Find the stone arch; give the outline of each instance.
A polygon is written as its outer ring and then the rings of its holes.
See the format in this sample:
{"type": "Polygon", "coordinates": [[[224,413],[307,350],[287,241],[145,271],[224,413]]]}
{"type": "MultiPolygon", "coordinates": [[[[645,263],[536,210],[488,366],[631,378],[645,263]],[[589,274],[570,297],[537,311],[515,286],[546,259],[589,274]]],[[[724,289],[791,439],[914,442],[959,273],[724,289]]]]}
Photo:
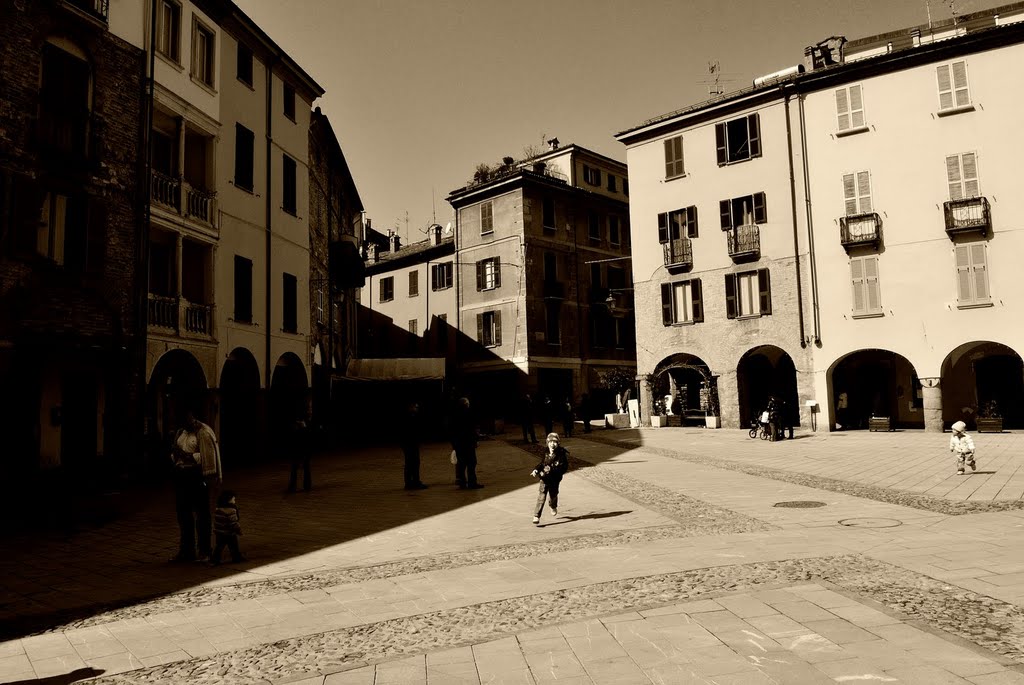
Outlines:
{"type": "Polygon", "coordinates": [[[147,417],[149,421],[149,438],[157,440],[165,440],[179,427],[185,411],[191,409],[201,421],[210,421],[210,410],[206,375],[199,361],[187,350],[176,348],[166,351],[154,364],[147,386],[147,417]]]}
{"type": "Polygon", "coordinates": [[[1000,343],[982,340],[963,343],[947,354],[941,365],[942,419],[945,427],[958,420],[965,420],[970,430],[974,429],[978,412],[994,402],[1006,428],[1024,428],[1024,364],[1020,354],[1010,347],[1000,343]]]}
{"type": "Polygon", "coordinates": [[[906,357],[886,349],[870,348],[852,351],[836,359],[828,369],[826,379],[831,400],[831,426],[840,426],[843,430],[867,429],[870,416],[890,416],[892,427],[924,428],[924,406],[922,386],[914,366],[906,357]]]}
{"type": "Polygon", "coordinates": [[[257,446],[262,444],[263,408],[258,362],[250,351],[242,346],[231,351],[222,368],[220,380],[220,436],[223,462],[227,465],[236,465],[252,461],[261,450],[257,446]]]}
{"type": "Polygon", "coordinates": [[[795,364],[791,356],[782,348],[772,345],[761,345],[747,350],[737,363],[738,413],[741,427],[749,425],[754,418],[767,407],[769,398],[773,397],[783,402],[783,425],[800,426],[799,399],[795,364]]]}
{"type": "Polygon", "coordinates": [[[297,418],[304,418],[308,416],[309,385],[308,378],[304,365],[298,356],[291,352],[285,352],[278,360],[273,370],[270,389],[269,423],[276,436],[282,436],[297,418]]]}
{"type": "MultiPolygon", "coordinates": [[[[687,353],[675,353],[665,358],[657,364],[651,375],[651,388],[654,401],[664,401],[666,414],[670,416],[670,425],[679,425],[671,416],[685,416],[687,412],[707,411],[709,400],[717,404],[717,394],[716,379],[707,363],[700,357],[687,353]],[[713,390],[713,395],[709,398],[709,389],[713,390]]],[[[712,407],[712,412],[717,416],[717,411],[712,407]]]]}

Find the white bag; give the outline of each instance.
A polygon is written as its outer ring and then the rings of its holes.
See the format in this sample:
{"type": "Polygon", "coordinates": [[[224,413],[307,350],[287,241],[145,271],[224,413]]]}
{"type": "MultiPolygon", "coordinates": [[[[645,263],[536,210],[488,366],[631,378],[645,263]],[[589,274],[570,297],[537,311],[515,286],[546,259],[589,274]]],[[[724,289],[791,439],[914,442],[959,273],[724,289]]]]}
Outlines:
{"type": "Polygon", "coordinates": [[[761,413],[760,418],[760,422],[765,424],[769,422],[769,411],[765,411],[761,413]]]}
{"type": "Polygon", "coordinates": [[[457,464],[457,458],[456,451],[453,449],[450,454],[450,463],[453,465],[457,464]]]}

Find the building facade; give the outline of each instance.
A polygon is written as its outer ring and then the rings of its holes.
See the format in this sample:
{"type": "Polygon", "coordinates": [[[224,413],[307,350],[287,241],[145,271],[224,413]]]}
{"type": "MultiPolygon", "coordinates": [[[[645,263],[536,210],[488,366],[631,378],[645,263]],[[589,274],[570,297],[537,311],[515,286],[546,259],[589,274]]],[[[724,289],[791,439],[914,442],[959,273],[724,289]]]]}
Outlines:
{"type": "Polygon", "coordinates": [[[1016,146],[998,133],[1014,116],[1015,83],[1020,80],[1021,2],[1007,7],[855,41],[833,38],[806,49],[806,63],[756,80],[752,87],[651,120],[621,133],[633,182],[634,268],[638,275],[638,337],[659,353],[639,352],[648,408],[665,388],[664,375],[717,386],[723,425],[746,425],[772,395],[785,400],[792,421],[867,428],[872,417],[890,426],[941,428],[962,417],[971,422],[995,401],[1016,425],[1022,400],[1020,305],[1011,295],[1022,287],[1009,262],[1020,249],[1012,212],[999,212],[995,199],[1009,192],[1016,146]],[[719,216],[708,246],[696,216],[719,216]],[[677,252],[693,259],[678,265],[677,252]]]}

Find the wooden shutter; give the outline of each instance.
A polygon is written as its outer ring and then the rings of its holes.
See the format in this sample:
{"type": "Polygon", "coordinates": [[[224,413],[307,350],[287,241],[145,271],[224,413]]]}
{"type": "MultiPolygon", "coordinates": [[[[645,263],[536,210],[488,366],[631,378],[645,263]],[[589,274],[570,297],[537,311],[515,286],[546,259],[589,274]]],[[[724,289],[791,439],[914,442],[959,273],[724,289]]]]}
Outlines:
{"type": "Polygon", "coordinates": [[[477,329],[477,339],[480,344],[485,346],[489,343],[485,340],[484,321],[484,316],[481,312],[476,315],[477,329]]]}
{"type": "Polygon", "coordinates": [[[720,167],[728,162],[727,141],[725,123],[718,123],[715,127],[715,131],[717,154],[717,163],[720,167]]]}
{"type": "Polygon", "coordinates": [[[950,65],[940,65],[936,67],[939,96],[940,111],[954,107],[954,100],[950,70],[950,65]]]}
{"type": "Polygon", "coordinates": [[[952,88],[954,92],[953,100],[956,107],[962,107],[970,104],[966,64],[965,60],[952,63],[952,88]]]}
{"type": "Polygon", "coordinates": [[[866,313],[865,281],[864,276],[864,258],[854,258],[850,261],[853,302],[853,315],[862,314],[866,313]]]}
{"type": "Polygon", "coordinates": [[[661,297],[663,320],[663,326],[670,326],[673,322],[672,291],[672,284],[668,283],[663,283],[661,286],[661,297]]]}
{"type": "Polygon", "coordinates": [[[952,155],[946,157],[947,180],[948,184],[950,200],[959,200],[964,198],[964,191],[960,166],[960,155],[952,155]]]}
{"type": "Polygon", "coordinates": [[[955,258],[957,273],[957,298],[960,303],[970,303],[974,301],[974,282],[971,271],[971,245],[957,245],[955,248],[955,258]]]}
{"type": "Polygon", "coordinates": [[[501,270],[500,257],[496,257],[493,259],[494,277],[494,288],[500,288],[501,284],[501,270]]]}
{"type": "Polygon", "coordinates": [[[767,222],[766,207],[766,197],[764,192],[760,192],[753,195],[754,224],[763,224],[767,222]]]}
{"type": "Polygon", "coordinates": [[[726,306],[727,304],[727,318],[734,319],[737,317],[737,289],[736,274],[725,274],[726,306]]]}
{"type": "Polygon", "coordinates": [[[691,206],[686,209],[687,215],[686,237],[693,238],[698,238],[697,206],[691,206]]]}
{"type": "Polygon", "coordinates": [[[108,240],[107,235],[108,214],[106,204],[98,198],[89,198],[87,207],[86,226],[86,240],[85,271],[92,273],[99,273],[103,271],[108,240]]]}
{"type": "Polygon", "coordinates": [[[987,262],[986,247],[984,243],[972,243],[970,247],[971,266],[973,273],[974,299],[979,302],[990,300],[989,284],[987,272],[987,262]]]}
{"type": "Polygon", "coordinates": [[[677,136],[664,141],[665,145],[665,178],[672,178],[680,176],[684,174],[683,151],[683,145],[682,136],[677,136]]]}
{"type": "Polygon", "coordinates": [[[861,85],[854,85],[849,88],[849,104],[851,119],[851,124],[853,128],[859,128],[865,126],[865,119],[862,94],[861,85]]]}
{"type": "Polygon", "coordinates": [[[878,258],[877,256],[863,257],[863,264],[864,268],[863,272],[866,296],[866,304],[868,312],[877,312],[881,310],[878,258]]]}
{"type": "Polygon", "coordinates": [[[759,121],[759,114],[755,113],[748,115],[748,144],[751,158],[761,156],[760,132],[759,121]]]}
{"type": "Polygon", "coordinates": [[[965,198],[972,198],[980,196],[980,186],[978,176],[976,154],[972,152],[960,154],[961,168],[961,175],[963,182],[963,192],[965,198]]]}
{"type": "Polygon", "coordinates": [[[418,296],[418,271],[410,271],[408,277],[408,293],[410,297],[418,296]]]}
{"type": "Polygon", "coordinates": [[[694,323],[699,323],[704,321],[704,314],[702,296],[701,280],[698,278],[690,281],[690,286],[692,310],[692,318],[694,323]]]}
{"type": "Polygon", "coordinates": [[[732,205],[731,200],[722,200],[720,203],[721,229],[724,230],[729,230],[733,228],[733,221],[731,211],[731,207],[732,205]]]}
{"type": "Polygon", "coordinates": [[[668,230],[668,213],[658,213],[658,235],[659,243],[665,243],[669,241],[668,230]]]}
{"type": "Polygon", "coordinates": [[[870,176],[868,171],[859,171],[856,175],[858,202],[859,213],[869,213],[873,211],[872,206],[870,183],[870,176]]]}
{"type": "Polygon", "coordinates": [[[477,291],[482,291],[484,288],[484,261],[482,260],[476,262],[476,286],[477,291]]]}
{"type": "Polygon", "coordinates": [[[437,291],[439,287],[439,265],[431,265],[430,275],[431,281],[431,288],[433,291],[437,291]]]}
{"type": "Polygon", "coordinates": [[[845,212],[847,216],[858,214],[858,208],[856,188],[856,174],[843,174],[843,187],[845,206],[845,212]]]}
{"type": "Polygon", "coordinates": [[[835,92],[836,107],[839,131],[844,131],[850,128],[850,117],[848,97],[848,92],[846,88],[839,88],[835,92]]]}
{"type": "Polygon", "coordinates": [[[502,341],[501,314],[500,310],[493,311],[493,334],[492,338],[494,346],[500,346],[502,341]]]}
{"type": "Polygon", "coordinates": [[[768,269],[759,269],[757,273],[758,275],[759,301],[760,315],[769,315],[772,313],[770,284],[770,274],[768,269]]]}

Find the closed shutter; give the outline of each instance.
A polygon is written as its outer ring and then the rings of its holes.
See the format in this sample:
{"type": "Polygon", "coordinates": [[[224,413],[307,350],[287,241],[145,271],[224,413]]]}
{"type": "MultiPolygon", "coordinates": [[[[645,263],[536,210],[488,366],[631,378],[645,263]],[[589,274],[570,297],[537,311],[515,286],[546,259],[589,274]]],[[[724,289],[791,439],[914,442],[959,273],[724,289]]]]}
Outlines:
{"type": "Polygon", "coordinates": [[[859,128],[865,126],[865,120],[861,87],[860,85],[854,85],[849,88],[849,103],[851,119],[852,128],[859,128]]]}
{"type": "Polygon", "coordinates": [[[952,85],[954,93],[954,102],[956,107],[962,107],[970,104],[969,90],[968,87],[966,61],[959,61],[952,64],[952,85]]]}
{"type": "Polygon", "coordinates": [[[974,284],[971,271],[971,245],[958,245],[955,249],[955,258],[957,273],[957,298],[960,303],[970,303],[974,301],[974,284]]]}
{"type": "Polygon", "coordinates": [[[476,314],[477,330],[477,339],[480,344],[486,346],[489,342],[485,339],[484,322],[484,314],[476,314]]]}
{"type": "Polygon", "coordinates": [[[866,313],[866,302],[864,272],[864,258],[853,258],[851,261],[851,274],[853,301],[853,315],[866,313]]]}
{"type": "Polygon", "coordinates": [[[960,155],[952,155],[946,157],[946,165],[949,194],[950,200],[959,200],[964,198],[962,178],[960,168],[960,155]]]}
{"type": "Polygon", "coordinates": [[[715,125],[715,130],[717,154],[717,164],[720,166],[726,164],[728,160],[726,134],[725,123],[720,123],[715,125]]]}
{"type": "Polygon", "coordinates": [[[936,68],[939,96],[940,111],[953,108],[954,106],[954,100],[950,70],[950,65],[940,65],[936,68]]]}
{"type": "Polygon", "coordinates": [[[234,258],[234,320],[242,322],[251,322],[252,318],[252,261],[237,255],[234,258]]]}
{"type": "Polygon", "coordinates": [[[658,213],[658,238],[660,243],[665,243],[669,241],[668,230],[668,213],[658,213]]]}
{"type": "Polygon", "coordinates": [[[843,187],[845,206],[845,212],[848,217],[858,213],[856,186],[856,174],[843,174],[843,187]]]}
{"type": "Polygon", "coordinates": [[[961,174],[963,181],[965,198],[974,198],[980,196],[980,186],[978,176],[976,154],[972,152],[961,154],[961,174]]]}
{"type": "Polygon", "coordinates": [[[850,120],[850,115],[848,97],[848,92],[846,88],[840,88],[835,91],[836,108],[837,112],[838,126],[838,131],[845,131],[851,127],[850,120]]]}
{"type": "Polygon", "coordinates": [[[439,265],[431,265],[431,287],[433,291],[437,291],[439,288],[439,265]]]}
{"type": "Polygon", "coordinates": [[[107,231],[108,217],[107,206],[102,200],[95,198],[89,198],[87,212],[85,270],[91,273],[102,273],[104,266],[107,243],[107,231]]]}
{"type": "Polygon", "coordinates": [[[681,136],[677,136],[664,141],[665,153],[665,178],[672,178],[680,176],[684,174],[683,151],[683,142],[681,136]]]}
{"type": "Polygon", "coordinates": [[[767,222],[766,205],[766,196],[764,192],[760,192],[753,195],[754,223],[757,224],[763,224],[767,222]]]}
{"type": "Polygon", "coordinates": [[[693,238],[698,238],[697,206],[692,206],[686,209],[687,215],[686,237],[693,238]]]}
{"type": "Polygon", "coordinates": [[[761,156],[759,117],[757,113],[748,115],[748,138],[750,154],[751,158],[761,156]]]}
{"type": "Polygon", "coordinates": [[[694,323],[699,323],[704,321],[704,313],[702,299],[701,279],[697,278],[690,281],[690,287],[692,303],[692,316],[694,323]]]}
{"type": "Polygon", "coordinates": [[[971,265],[973,272],[974,298],[977,303],[990,300],[989,284],[987,272],[987,262],[986,247],[984,243],[975,243],[970,245],[971,251],[971,265]]]}
{"type": "Polygon", "coordinates": [[[672,285],[668,283],[663,283],[661,286],[661,297],[663,320],[663,326],[670,326],[673,322],[672,293],[672,285]]]}
{"type": "Polygon", "coordinates": [[[768,269],[759,269],[757,273],[758,275],[759,301],[759,313],[762,315],[769,315],[772,313],[770,284],[770,274],[768,269]]]}
{"type": "Polygon", "coordinates": [[[870,176],[868,171],[861,171],[856,174],[857,190],[858,197],[859,213],[869,213],[873,211],[872,206],[870,183],[870,176]]]}
{"type": "Polygon", "coordinates": [[[493,344],[497,346],[501,345],[502,341],[501,312],[502,311],[498,310],[493,312],[493,344]]]}
{"type": "Polygon", "coordinates": [[[500,257],[496,257],[493,259],[494,277],[494,287],[498,289],[501,285],[501,272],[500,257]]]}
{"type": "Polygon", "coordinates": [[[476,287],[477,291],[482,291],[484,288],[484,261],[477,261],[475,267],[476,265],[476,287]]]}
{"type": "Polygon", "coordinates": [[[731,200],[722,200],[720,203],[721,229],[726,230],[733,228],[733,222],[731,212],[731,200]]]}
{"type": "Polygon", "coordinates": [[[736,274],[725,274],[726,306],[727,304],[727,318],[734,319],[737,317],[737,295],[736,274]]]}
{"type": "Polygon", "coordinates": [[[881,310],[878,258],[876,255],[863,258],[864,266],[864,279],[866,295],[866,304],[868,312],[877,312],[881,310]]]}

